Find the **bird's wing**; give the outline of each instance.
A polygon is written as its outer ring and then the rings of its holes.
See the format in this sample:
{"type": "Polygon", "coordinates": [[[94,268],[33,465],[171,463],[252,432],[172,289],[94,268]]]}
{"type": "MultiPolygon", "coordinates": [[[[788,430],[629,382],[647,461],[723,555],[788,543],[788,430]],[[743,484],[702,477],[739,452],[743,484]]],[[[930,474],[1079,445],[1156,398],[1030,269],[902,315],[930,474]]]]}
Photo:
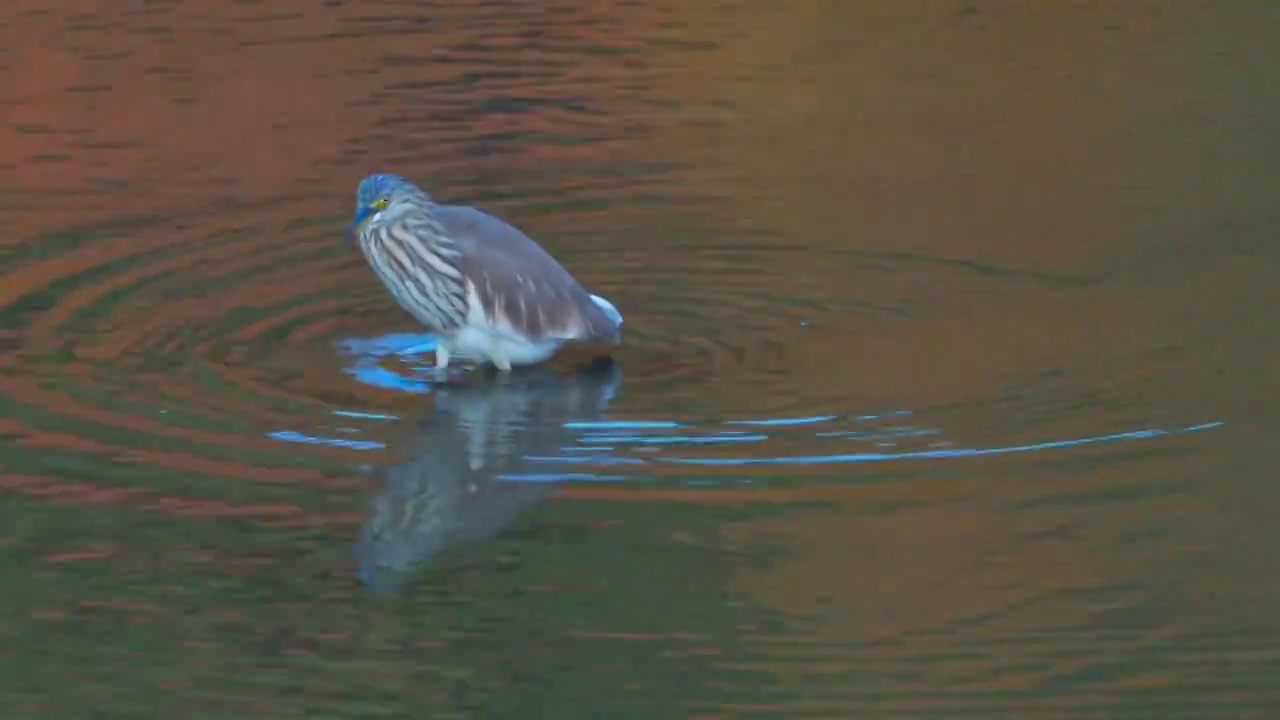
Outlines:
{"type": "Polygon", "coordinates": [[[433,210],[434,216],[460,251],[463,274],[473,286],[488,319],[500,328],[504,327],[526,337],[541,339],[566,339],[616,341],[619,331],[617,325],[566,270],[538,244],[517,228],[498,218],[471,207],[440,205],[433,210]]]}

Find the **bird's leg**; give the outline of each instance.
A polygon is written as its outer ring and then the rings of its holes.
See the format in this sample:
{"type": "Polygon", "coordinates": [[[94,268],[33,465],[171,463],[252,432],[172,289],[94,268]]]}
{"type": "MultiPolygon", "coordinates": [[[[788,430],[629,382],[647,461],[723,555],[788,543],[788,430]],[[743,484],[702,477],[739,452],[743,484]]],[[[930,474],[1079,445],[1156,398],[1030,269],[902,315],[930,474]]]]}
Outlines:
{"type": "Polygon", "coordinates": [[[512,366],[508,358],[499,356],[490,358],[496,368],[503,373],[508,373],[512,371],[512,366]]]}
{"type": "Polygon", "coordinates": [[[447,368],[449,364],[450,356],[449,350],[443,342],[438,342],[435,351],[436,361],[436,367],[443,370],[447,368]]]}

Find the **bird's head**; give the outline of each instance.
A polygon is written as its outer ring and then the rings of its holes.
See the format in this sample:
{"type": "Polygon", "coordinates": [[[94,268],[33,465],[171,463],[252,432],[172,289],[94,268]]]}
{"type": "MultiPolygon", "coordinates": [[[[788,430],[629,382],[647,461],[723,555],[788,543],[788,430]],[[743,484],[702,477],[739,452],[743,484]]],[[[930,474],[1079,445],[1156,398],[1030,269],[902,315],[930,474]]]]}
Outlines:
{"type": "Polygon", "coordinates": [[[357,186],[355,215],[347,231],[347,240],[352,241],[358,238],[365,225],[388,209],[394,210],[400,202],[410,199],[429,200],[429,196],[408,180],[398,175],[387,173],[379,173],[366,176],[357,186]]]}

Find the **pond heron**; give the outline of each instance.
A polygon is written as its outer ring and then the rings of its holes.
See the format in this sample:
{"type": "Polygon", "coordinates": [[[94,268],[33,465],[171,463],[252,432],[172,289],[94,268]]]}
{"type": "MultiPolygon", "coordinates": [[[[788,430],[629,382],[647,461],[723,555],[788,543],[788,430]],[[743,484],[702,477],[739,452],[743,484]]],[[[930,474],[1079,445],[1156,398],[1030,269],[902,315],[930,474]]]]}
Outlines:
{"type": "Polygon", "coordinates": [[[452,356],[489,362],[505,373],[515,366],[541,363],[568,341],[620,345],[622,316],[609,301],[586,291],[564,268],[535,241],[505,221],[471,207],[439,204],[412,182],[395,174],[372,174],[358,185],[355,217],[346,236],[357,243],[371,268],[401,307],[437,335],[436,367],[446,369],[452,356]]]}

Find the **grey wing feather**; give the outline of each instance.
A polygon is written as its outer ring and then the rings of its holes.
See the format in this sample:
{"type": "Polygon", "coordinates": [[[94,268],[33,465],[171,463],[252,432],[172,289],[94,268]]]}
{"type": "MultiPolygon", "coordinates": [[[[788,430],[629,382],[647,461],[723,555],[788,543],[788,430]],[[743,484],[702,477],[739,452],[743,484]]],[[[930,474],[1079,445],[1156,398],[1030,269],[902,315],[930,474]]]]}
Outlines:
{"type": "Polygon", "coordinates": [[[490,321],[502,320],[527,337],[619,342],[620,326],[565,269],[537,243],[517,228],[498,218],[468,206],[442,205],[434,209],[435,218],[460,251],[463,274],[473,286],[490,321]]]}

